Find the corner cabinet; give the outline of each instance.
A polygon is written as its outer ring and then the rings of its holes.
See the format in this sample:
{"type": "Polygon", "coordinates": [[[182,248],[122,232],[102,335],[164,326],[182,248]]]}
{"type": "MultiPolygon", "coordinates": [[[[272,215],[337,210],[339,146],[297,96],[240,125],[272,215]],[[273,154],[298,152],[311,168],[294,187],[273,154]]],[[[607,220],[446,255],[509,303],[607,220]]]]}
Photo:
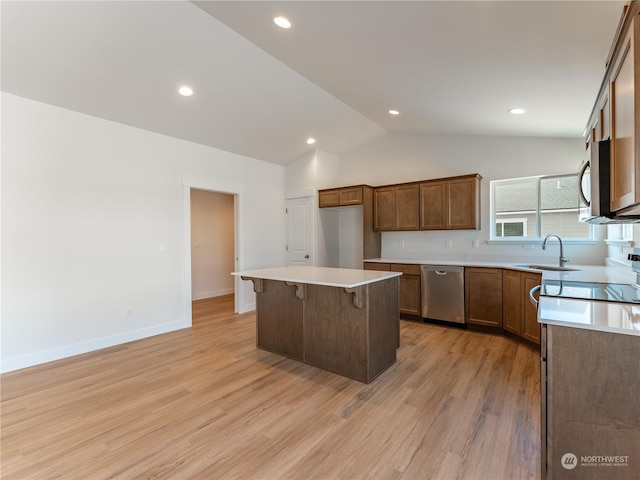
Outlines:
{"type": "Polygon", "coordinates": [[[540,284],[541,280],[541,275],[537,273],[522,272],[514,270],[503,269],[503,329],[536,344],[540,344],[540,326],[537,320],[537,312],[529,300],[529,293],[531,289],[540,284]]]}
{"type": "Polygon", "coordinates": [[[465,270],[465,301],[466,319],[467,323],[481,326],[503,328],[503,270],[496,268],[489,268],[467,267],[465,270]]]}

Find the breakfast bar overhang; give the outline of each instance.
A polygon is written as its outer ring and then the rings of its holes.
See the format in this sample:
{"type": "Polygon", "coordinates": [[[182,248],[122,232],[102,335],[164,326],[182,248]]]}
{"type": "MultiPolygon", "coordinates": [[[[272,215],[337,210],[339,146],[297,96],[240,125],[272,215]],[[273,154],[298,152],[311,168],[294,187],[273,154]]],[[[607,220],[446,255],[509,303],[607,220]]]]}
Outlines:
{"type": "Polygon", "coordinates": [[[370,383],[396,361],[396,350],[399,346],[399,315],[398,300],[400,272],[387,272],[366,270],[299,266],[290,266],[238,272],[232,274],[252,281],[256,295],[256,347],[284,356],[366,383],[370,383]]]}

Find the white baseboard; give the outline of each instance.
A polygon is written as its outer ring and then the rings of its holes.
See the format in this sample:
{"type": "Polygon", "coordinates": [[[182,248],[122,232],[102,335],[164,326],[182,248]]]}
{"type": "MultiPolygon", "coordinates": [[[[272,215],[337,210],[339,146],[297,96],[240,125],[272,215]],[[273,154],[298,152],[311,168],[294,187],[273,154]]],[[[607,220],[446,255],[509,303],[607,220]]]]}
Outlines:
{"type": "Polygon", "coordinates": [[[1,360],[0,373],[4,373],[45,363],[117,345],[181,329],[188,327],[183,320],[179,320],[150,327],[92,340],[43,351],[1,360]]]}
{"type": "Polygon", "coordinates": [[[226,295],[233,294],[234,292],[234,288],[230,288],[228,289],[223,289],[212,291],[196,293],[192,294],[192,299],[193,301],[226,295]]]}

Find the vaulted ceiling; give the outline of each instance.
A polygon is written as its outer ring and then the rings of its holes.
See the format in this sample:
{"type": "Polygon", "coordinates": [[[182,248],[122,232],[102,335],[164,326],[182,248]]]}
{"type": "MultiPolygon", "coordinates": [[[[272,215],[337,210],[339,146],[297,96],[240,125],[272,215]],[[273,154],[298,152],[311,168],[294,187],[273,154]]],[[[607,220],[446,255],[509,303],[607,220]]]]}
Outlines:
{"type": "Polygon", "coordinates": [[[1,1],[1,89],[6,92],[137,127],[284,165],[316,147],[339,156],[386,132],[573,137],[581,136],[604,73],[605,61],[626,1],[294,1],[290,2],[188,1],[1,1]],[[292,29],[282,30],[271,21],[275,15],[285,15],[294,23],[292,29]],[[178,95],[177,88],[186,83],[196,92],[189,98],[178,95]],[[512,106],[526,108],[527,114],[516,116],[507,113],[512,106]],[[318,139],[316,145],[306,145],[308,136],[318,139]],[[396,109],[401,113],[392,117],[387,110],[396,109]]]}

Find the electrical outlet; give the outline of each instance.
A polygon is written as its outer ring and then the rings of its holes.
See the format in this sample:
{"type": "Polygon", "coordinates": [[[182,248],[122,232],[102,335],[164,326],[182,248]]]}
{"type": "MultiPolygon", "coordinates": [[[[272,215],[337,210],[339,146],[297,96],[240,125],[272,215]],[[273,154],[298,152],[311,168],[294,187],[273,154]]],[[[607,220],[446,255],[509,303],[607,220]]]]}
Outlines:
{"type": "Polygon", "coordinates": [[[132,318],[133,316],[133,307],[127,307],[125,310],[125,318],[132,318]]]}
{"type": "Polygon", "coordinates": [[[446,240],[446,248],[452,248],[453,244],[453,241],[451,240],[446,240]]]}

